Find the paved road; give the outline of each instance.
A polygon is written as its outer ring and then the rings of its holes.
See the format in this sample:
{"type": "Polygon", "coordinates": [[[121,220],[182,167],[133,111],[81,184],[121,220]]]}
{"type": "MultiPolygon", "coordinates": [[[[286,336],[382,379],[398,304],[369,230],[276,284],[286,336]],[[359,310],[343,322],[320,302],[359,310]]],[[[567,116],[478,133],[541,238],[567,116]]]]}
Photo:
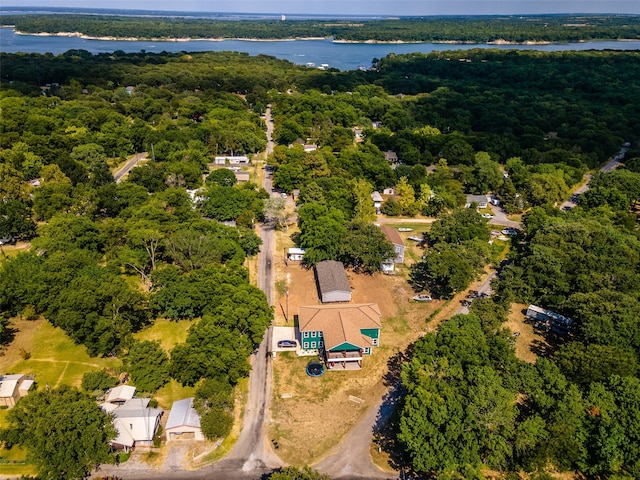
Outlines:
{"type": "Polygon", "coordinates": [[[497,275],[497,270],[492,270],[482,281],[480,284],[471,286],[468,291],[474,290],[478,293],[472,296],[468,296],[463,300],[459,309],[454,314],[469,314],[469,309],[470,303],[474,297],[476,298],[480,296],[490,296],[493,292],[491,286],[491,282],[497,275]]]}
{"type": "MultiPolygon", "coordinates": [[[[589,183],[592,177],[590,174],[585,174],[581,185],[575,190],[570,199],[564,202],[560,205],[560,209],[565,210],[570,210],[576,206],[580,196],[589,189],[589,183]]],[[[601,172],[611,172],[620,166],[623,159],[629,148],[626,144],[625,144],[616,155],[607,161],[600,169],[601,172]]]]}
{"type": "Polygon", "coordinates": [[[116,183],[120,183],[124,176],[129,173],[132,168],[135,167],[138,162],[144,159],[147,159],[147,152],[143,152],[137,154],[127,161],[124,166],[119,169],[114,175],[114,179],[116,183]]]}
{"type": "MultiPolygon", "coordinates": [[[[282,466],[283,462],[274,454],[265,438],[264,426],[269,420],[268,412],[272,383],[271,358],[268,351],[271,333],[271,326],[267,331],[257,351],[250,359],[252,367],[249,382],[249,393],[244,415],[242,430],[236,443],[227,457],[211,466],[194,472],[180,470],[177,462],[172,462],[171,466],[153,472],[149,467],[133,468],[125,463],[117,467],[105,466],[95,475],[117,475],[126,480],[163,480],[167,478],[176,479],[209,479],[224,480],[247,479],[259,479],[274,468],[282,466]]],[[[263,241],[258,258],[258,287],[263,290],[270,305],[274,304],[274,281],[272,268],[274,249],[274,227],[271,222],[260,226],[260,236],[263,241]]],[[[118,173],[122,172],[125,168],[132,168],[141,157],[136,156],[125,165],[118,173]]],[[[272,126],[269,130],[267,150],[273,150],[273,143],[271,139],[272,126]]],[[[270,179],[265,175],[264,186],[271,190],[270,179]]],[[[267,126],[270,122],[270,111],[268,111],[267,126]]]]}
{"type": "Polygon", "coordinates": [[[490,209],[492,210],[493,218],[489,219],[489,224],[498,226],[516,228],[520,230],[521,226],[520,222],[515,221],[508,219],[501,207],[489,204],[490,209]]]}

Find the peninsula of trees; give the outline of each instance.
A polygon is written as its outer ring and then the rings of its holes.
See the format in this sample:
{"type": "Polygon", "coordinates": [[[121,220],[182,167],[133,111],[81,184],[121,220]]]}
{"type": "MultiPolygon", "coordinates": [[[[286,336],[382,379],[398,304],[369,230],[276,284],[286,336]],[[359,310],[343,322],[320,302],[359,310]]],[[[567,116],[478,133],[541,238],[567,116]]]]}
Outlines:
{"type": "Polygon", "coordinates": [[[67,14],[45,15],[31,14],[6,16],[1,21],[15,25],[17,31],[27,34],[79,34],[96,38],[177,39],[258,39],[263,40],[313,38],[332,38],[336,41],[361,42],[420,42],[483,43],[500,42],[523,43],[575,42],[598,40],[620,40],[640,38],[640,15],[580,15],[468,17],[427,17],[375,20],[237,20],[231,21],[200,18],[166,17],[144,17],[67,14]]]}

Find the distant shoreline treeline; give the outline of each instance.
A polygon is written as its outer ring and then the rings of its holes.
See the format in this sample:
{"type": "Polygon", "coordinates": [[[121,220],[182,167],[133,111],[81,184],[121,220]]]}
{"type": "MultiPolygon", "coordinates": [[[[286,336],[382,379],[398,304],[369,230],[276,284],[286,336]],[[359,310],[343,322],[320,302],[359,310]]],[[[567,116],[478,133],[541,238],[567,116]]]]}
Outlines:
{"type": "Polygon", "coordinates": [[[315,38],[332,38],[337,41],[356,42],[383,42],[534,43],[573,42],[600,40],[640,39],[640,15],[601,15],[466,17],[431,17],[379,20],[250,20],[233,21],[192,18],[156,17],[147,18],[122,16],[69,14],[53,15],[29,14],[6,16],[0,19],[0,23],[14,25],[16,30],[24,34],[59,34],[66,33],[98,38],[127,39],[252,39],[261,40],[315,38]]]}

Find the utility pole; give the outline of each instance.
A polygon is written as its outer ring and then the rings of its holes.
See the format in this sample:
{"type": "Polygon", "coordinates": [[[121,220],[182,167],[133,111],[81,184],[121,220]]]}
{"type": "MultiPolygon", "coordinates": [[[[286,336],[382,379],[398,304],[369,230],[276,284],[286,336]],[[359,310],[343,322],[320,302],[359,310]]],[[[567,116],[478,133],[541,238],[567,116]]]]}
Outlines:
{"type": "Polygon", "coordinates": [[[290,273],[287,273],[287,283],[285,292],[286,298],[286,321],[288,324],[289,316],[289,298],[290,278],[291,277],[290,273]]]}

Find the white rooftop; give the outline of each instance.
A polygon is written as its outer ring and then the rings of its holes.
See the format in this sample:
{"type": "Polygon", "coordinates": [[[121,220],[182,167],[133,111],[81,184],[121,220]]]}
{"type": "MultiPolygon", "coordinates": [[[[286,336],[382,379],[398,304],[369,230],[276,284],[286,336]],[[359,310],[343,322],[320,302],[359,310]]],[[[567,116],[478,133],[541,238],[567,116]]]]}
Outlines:
{"type": "Polygon", "coordinates": [[[24,376],[23,374],[14,374],[10,375],[0,375],[0,397],[12,397],[20,381],[24,376]]]}
{"type": "Polygon", "coordinates": [[[135,386],[125,385],[121,385],[113,388],[109,391],[105,399],[105,401],[110,403],[115,402],[124,402],[134,397],[136,390],[135,386]]]}
{"type": "Polygon", "coordinates": [[[183,399],[174,402],[167,421],[166,428],[167,430],[172,428],[184,426],[200,427],[200,416],[193,406],[194,398],[189,398],[183,399]]]}

